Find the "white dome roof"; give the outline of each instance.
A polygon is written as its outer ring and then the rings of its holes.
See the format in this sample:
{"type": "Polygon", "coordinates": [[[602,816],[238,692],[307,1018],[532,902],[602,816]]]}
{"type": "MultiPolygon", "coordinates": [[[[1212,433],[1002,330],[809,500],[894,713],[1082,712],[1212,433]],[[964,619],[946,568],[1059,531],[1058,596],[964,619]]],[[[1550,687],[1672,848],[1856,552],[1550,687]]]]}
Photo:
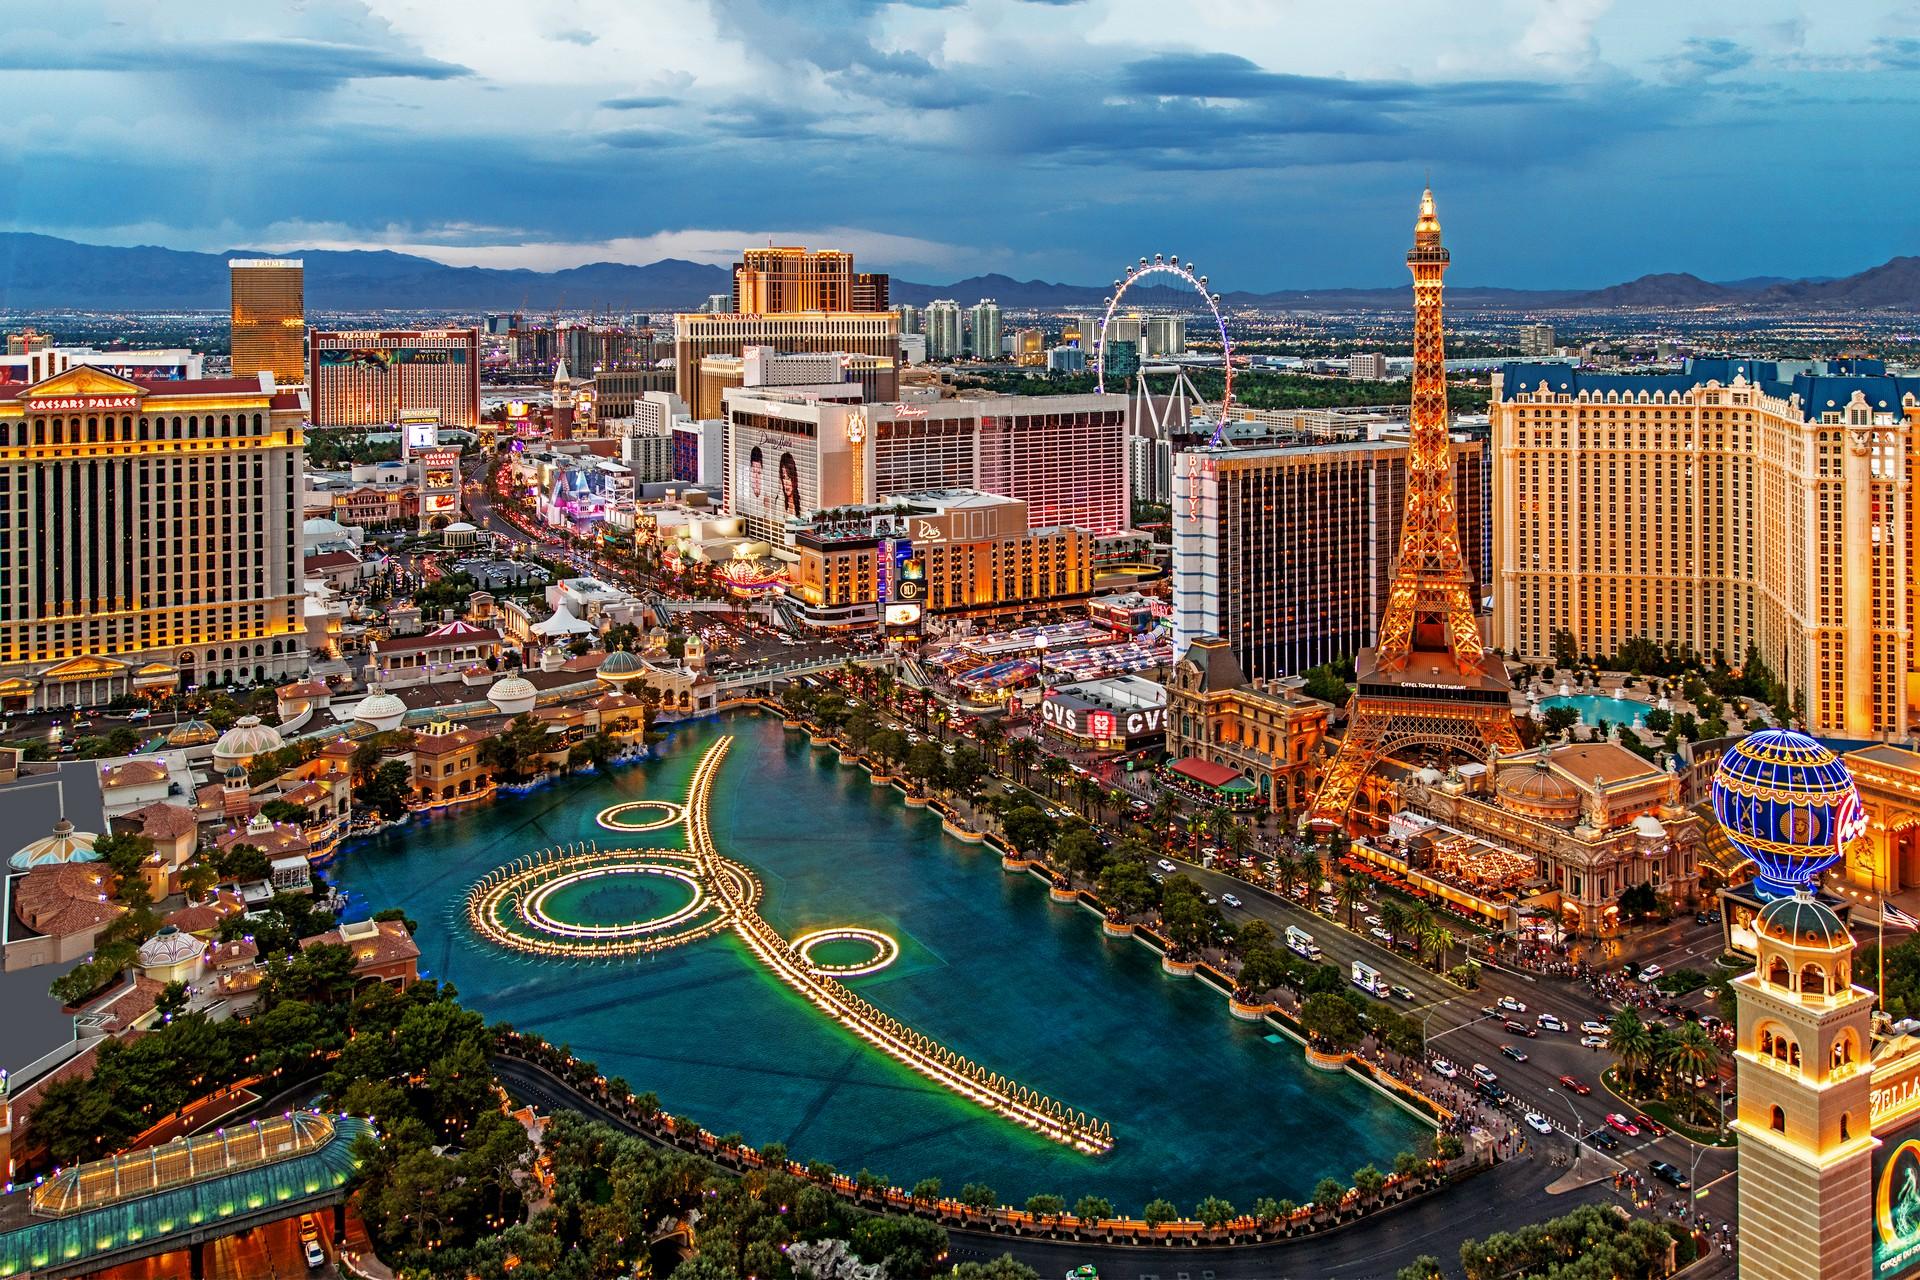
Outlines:
{"type": "Polygon", "coordinates": [[[276,750],[285,744],[276,729],[263,723],[258,716],[242,716],[217,742],[214,753],[217,757],[236,759],[257,755],[276,750]]]}
{"type": "Polygon", "coordinates": [[[510,675],[495,682],[488,691],[489,700],[496,703],[520,701],[537,697],[537,690],[531,682],[520,676],[510,675]]]}
{"type": "Polygon", "coordinates": [[[165,967],[192,960],[203,951],[205,943],[192,935],[182,932],[174,925],[165,925],[138,949],[138,963],[143,968],[165,967]]]}
{"type": "Polygon", "coordinates": [[[476,532],[476,526],[464,521],[457,521],[444,526],[442,533],[465,532],[476,532]]]}
{"type": "Polygon", "coordinates": [[[303,534],[310,534],[347,533],[346,526],[328,518],[322,517],[306,519],[303,524],[303,534]]]}
{"type": "Polygon", "coordinates": [[[1662,839],[1667,835],[1664,826],[1657,818],[1648,814],[1641,814],[1634,818],[1633,825],[1638,835],[1642,838],[1650,840],[1657,840],[1662,839]]]}
{"type": "Polygon", "coordinates": [[[69,862],[91,862],[99,859],[92,846],[98,837],[97,833],[76,831],[69,820],[62,818],[55,823],[51,833],[26,845],[14,853],[8,861],[13,870],[26,870],[41,866],[56,865],[69,862]]]}
{"type": "Polygon", "coordinates": [[[383,692],[376,692],[363,699],[354,709],[353,717],[356,721],[372,722],[405,716],[407,709],[406,704],[394,694],[383,692]]]}

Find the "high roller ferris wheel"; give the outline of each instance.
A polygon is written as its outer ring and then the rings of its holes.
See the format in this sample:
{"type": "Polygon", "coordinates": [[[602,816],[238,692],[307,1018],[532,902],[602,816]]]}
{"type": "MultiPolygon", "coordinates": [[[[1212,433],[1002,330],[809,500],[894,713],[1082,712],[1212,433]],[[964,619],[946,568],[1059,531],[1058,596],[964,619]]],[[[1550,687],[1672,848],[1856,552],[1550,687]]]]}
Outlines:
{"type": "MultiPolygon", "coordinates": [[[[1209,444],[1217,446],[1223,443],[1233,401],[1233,370],[1231,342],[1220,307],[1220,296],[1210,291],[1208,277],[1196,273],[1192,262],[1181,263],[1178,255],[1156,254],[1150,261],[1144,256],[1126,267],[1122,277],[1112,281],[1113,292],[1105,301],[1105,308],[1094,343],[1094,369],[1098,394],[1106,394],[1106,352],[1108,331],[1127,290],[1149,277],[1164,275],[1176,278],[1195,291],[1216,325],[1221,342],[1224,389],[1209,444]]],[[[1176,369],[1174,401],[1200,405],[1207,404],[1184,369],[1176,369]]],[[[1153,414],[1153,401],[1145,383],[1147,367],[1143,361],[1136,375],[1142,400],[1153,414]]],[[[1151,425],[1163,433],[1166,425],[1156,415],[1151,425]]]]}

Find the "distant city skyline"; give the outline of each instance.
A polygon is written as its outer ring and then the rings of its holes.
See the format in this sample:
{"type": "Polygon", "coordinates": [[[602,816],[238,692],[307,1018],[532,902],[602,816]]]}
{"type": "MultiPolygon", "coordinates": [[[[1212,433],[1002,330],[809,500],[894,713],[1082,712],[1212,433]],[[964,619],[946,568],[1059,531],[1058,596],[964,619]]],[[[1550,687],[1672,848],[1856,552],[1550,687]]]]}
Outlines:
{"type": "Polygon", "coordinates": [[[1584,289],[1669,270],[1714,278],[1843,275],[1920,248],[1915,176],[1878,158],[1920,91],[1913,9],[1895,4],[1714,3],[1674,10],[1601,0],[1459,6],[1366,0],[1335,6],[1193,4],[1170,30],[1165,9],[1142,0],[775,3],[771,0],[542,6],[473,0],[458,11],[395,0],[326,0],[180,15],[118,0],[79,0],[58,15],[23,14],[0,56],[27,107],[4,159],[10,226],[88,242],[205,250],[391,248],[458,265],[548,268],[675,257],[722,265],[767,240],[851,249],[870,268],[929,281],[992,272],[1094,285],[1139,253],[1179,252],[1228,290],[1395,285],[1399,232],[1429,171],[1466,283],[1584,289]]]}

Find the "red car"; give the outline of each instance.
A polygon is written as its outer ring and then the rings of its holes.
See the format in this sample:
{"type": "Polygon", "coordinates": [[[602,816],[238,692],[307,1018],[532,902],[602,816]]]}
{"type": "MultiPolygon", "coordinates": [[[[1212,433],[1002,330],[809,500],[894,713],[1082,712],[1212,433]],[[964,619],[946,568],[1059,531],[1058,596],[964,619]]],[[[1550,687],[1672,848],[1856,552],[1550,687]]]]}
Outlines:
{"type": "Polygon", "coordinates": [[[1641,1129],[1621,1113],[1610,1113],[1605,1116],[1605,1123],[1613,1129],[1626,1136],[1633,1137],[1640,1136],[1641,1129]]]}
{"type": "Polygon", "coordinates": [[[1635,1114],[1633,1120],[1640,1127],[1646,1130],[1656,1137],[1663,1137],[1667,1135],[1668,1128],[1645,1114],[1635,1114]]]}
{"type": "Polygon", "coordinates": [[[1571,1092],[1583,1096],[1591,1094],[1591,1088],[1585,1083],[1572,1075],[1563,1075],[1558,1078],[1558,1083],[1571,1092]]]}

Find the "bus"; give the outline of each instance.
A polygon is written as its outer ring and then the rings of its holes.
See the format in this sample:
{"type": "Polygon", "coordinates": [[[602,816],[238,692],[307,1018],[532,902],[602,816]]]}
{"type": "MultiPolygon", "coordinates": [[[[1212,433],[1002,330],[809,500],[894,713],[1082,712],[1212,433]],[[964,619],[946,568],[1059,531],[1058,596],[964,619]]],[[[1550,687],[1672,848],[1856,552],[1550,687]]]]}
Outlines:
{"type": "Polygon", "coordinates": [[[1385,997],[1390,989],[1378,971],[1360,961],[1353,961],[1351,967],[1351,981],[1353,985],[1377,997],[1385,997]]]}
{"type": "Polygon", "coordinates": [[[1286,946],[1295,953],[1310,960],[1320,960],[1322,953],[1313,936],[1301,928],[1289,926],[1286,931],[1286,946]]]}

